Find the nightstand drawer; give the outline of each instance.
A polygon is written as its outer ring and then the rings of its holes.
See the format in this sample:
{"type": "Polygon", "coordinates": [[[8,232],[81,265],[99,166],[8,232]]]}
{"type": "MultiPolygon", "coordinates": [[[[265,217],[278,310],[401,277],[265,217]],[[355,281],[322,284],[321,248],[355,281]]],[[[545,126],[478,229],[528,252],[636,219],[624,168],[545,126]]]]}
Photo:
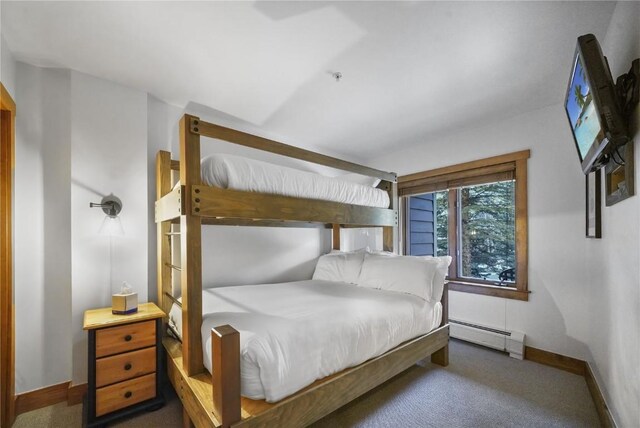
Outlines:
{"type": "Polygon", "coordinates": [[[96,361],[96,387],[101,387],[132,378],[151,373],[156,372],[156,346],[113,356],[102,358],[96,361]]]}
{"type": "Polygon", "coordinates": [[[153,346],[156,341],[156,336],[155,321],[152,320],[113,327],[101,329],[96,331],[96,357],[98,358],[146,347],[153,346]]]}
{"type": "Polygon", "coordinates": [[[105,387],[96,390],[96,417],[112,412],[155,397],[156,395],[156,374],[154,373],[105,387]]]}

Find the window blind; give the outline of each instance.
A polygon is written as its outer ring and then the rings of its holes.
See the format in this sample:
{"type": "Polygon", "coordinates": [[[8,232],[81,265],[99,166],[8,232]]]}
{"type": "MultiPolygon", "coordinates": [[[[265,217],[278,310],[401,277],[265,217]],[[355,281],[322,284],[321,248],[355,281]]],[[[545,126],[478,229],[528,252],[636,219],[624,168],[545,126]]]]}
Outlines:
{"type": "Polygon", "coordinates": [[[461,171],[414,178],[406,181],[402,181],[398,183],[398,188],[400,196],[406,196],[439,191],[472,185],[485,184],[495,182],[513,180],[515,179],[515,162],[509,162],[507,163],[461,171]]]}

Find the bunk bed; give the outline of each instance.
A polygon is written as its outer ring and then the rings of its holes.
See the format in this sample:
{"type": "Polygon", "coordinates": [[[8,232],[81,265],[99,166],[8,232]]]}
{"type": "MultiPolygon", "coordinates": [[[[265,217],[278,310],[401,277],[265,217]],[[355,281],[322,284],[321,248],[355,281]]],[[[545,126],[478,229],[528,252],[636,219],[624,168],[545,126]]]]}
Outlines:
{"type": "Polygon", "coordinates": [[[370,390],[430,355],[433,363],[447,366],[449,330],[447,314],[447,286],[442,294],[442,320],[439,327],[427,333],[409,340],[381,355],[315,382],[302,390],[275,403],[241,397],[240,386],[240,340],[238,331],[228,324],[216,327],[211,330],[212,375],[204,369],[201,327],[203,322],[202,305],[201,225],[235,225],[289,227],[321,227],[332,229],[333,249],[340,249],[340,228],[357,227],[383,227],[383,250],[398,252],[398,194],[395,174],[341,160],[203,121],[194,116],[184,114],[179,123],[180,160],[172,160],[170,152],[160,151],[156,159],[156,174],[157,200],[155,206],[158,247],[158,303],[165,313],[169,313],[173,304],[180,304],[182,312],[181,342],[169,336],[164,337],[163,343],[167,353],[167,374],[183,404],[185,423],[201,427],[306,426],[370,390]],[[329,201],[224,189],[204,185],[201,178],[200,137],[207,137],[380,179],[378,186],[389,194],[390,206],[384,208],[355,205],[329,201]],[[180,239],[180,267],[172,263],[171,243],[172,238],[180,239]],[[172,272],[180,272],[181,303],[174,297],[172,291],[172,272]],[[172,186],[172,172],[179,172],[179,185],[172,186]],[[172,230],[172,224],[179,224],[179,232],[172,230]]]}

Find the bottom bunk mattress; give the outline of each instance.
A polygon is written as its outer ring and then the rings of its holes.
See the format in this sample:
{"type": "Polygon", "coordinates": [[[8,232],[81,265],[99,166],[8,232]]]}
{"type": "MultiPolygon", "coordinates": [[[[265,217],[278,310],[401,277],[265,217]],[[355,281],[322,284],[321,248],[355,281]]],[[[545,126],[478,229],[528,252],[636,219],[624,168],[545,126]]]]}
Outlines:
{"type": "MultiPolygon", "coordinates": [[[[439,326],[442,314],[441,302],[428,302],[416,296],[396,292],[366,288],[339,282],[308,280],[286,283],[215,288],[203,290],[203,323],[201,331],[205,366],[211,373],[211,329],[227,323],[240,332],[241,376],[241,394],[250,399],[265,399],[269,402],[279,401],[319,379],[364,362],[385,352],[410,339],[425,334],[439,326]]],[[[170,312],[170,322],[177,332],[182,332],[181,309],[175,304],[170,312]]]]}

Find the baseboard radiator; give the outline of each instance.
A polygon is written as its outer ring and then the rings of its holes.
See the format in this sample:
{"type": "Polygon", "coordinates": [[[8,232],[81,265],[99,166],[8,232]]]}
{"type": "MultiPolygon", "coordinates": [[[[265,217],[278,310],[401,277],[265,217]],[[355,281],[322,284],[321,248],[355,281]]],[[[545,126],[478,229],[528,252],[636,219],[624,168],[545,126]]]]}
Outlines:
{"type": "Polygon", "coordinates": [[[511,331],[507,331],[474,323],[459,320],[449,319],[450,327],[450,336],[462,340],[491,348],[502,351],[508,352],[510,356],[521,360],[524,358],[525,338],[525,334],[521,332],[511,331]]]}

